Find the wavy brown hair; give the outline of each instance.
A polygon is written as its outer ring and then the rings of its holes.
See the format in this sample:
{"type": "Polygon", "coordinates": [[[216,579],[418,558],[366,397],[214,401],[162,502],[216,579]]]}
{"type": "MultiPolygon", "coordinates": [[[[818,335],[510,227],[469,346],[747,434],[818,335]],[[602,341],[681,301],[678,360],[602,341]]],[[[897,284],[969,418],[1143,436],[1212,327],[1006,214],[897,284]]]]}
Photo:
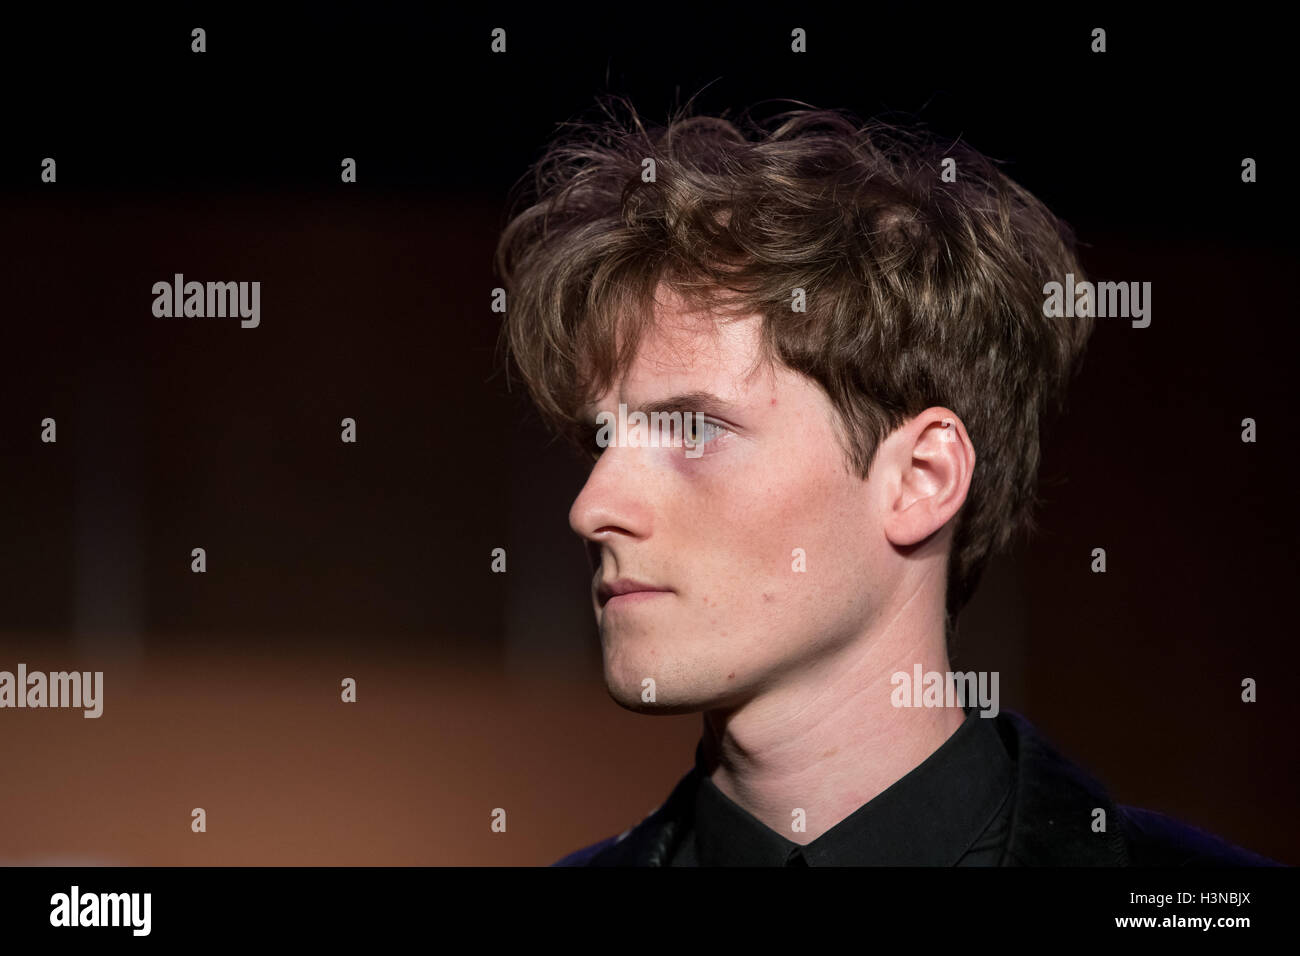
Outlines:
{"type": "Polygon", "coordinates": [[[588,450],[594,423],[581,410],[626,372],[653,313],[653,295],[661,281],[690,303],[726,315],[762,315],[762,354],[819,383],[838,412],[847,462],[865,479],[880,440],[930,405],[949,406],[964,422],[978,455],[970,489],[956,522],[946,584],[949,637],[990,556],[1032,525],[1042,426],[1063,404],[1066,385],[1080,363],[1093,320],[1045,318],[1043,285],[1071,273],[1083,280],[1072,231],[985,156],[960,141],[942,140],[919,127],[859,121],[846,111],[799,108],[762,120],[691,115],[689,102],[660,126],[648,127],[626,99],[608,96],[594,119],[569,123],[520,182],[496,252],[496,267],[508,297],[499,348],[515,365],[544,419],[588,450]],[[806,312],[790,308],[795,288],[806,290],[806,312]],[[955,182],[943,181],[944,159],[955,161],[955,182]]]}

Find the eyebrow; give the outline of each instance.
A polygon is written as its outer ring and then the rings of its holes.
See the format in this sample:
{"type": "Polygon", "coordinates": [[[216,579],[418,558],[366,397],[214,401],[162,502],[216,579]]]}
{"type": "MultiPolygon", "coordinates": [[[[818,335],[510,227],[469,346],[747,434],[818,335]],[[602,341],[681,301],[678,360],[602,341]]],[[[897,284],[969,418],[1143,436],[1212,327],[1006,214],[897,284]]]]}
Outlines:
{"type": "MultiPolygon", "coordinates": [[[[703,390],[694,390],[645,403],[638,406],[630,406],[629,411],[641,411],[647,414],[665,413],[677,411],[689,411],[725,417],[736,409],[735,405],[711,392],[703,390]]],[[[595,412],[588,416],[594,419],[595,412]]]]}
{"type": "Polygon", "coordinates": [[[641,409],[648,414],[678,411],[694,411],[708,414],[725,415],[734,410],[735,406],[730,402],[708,391],[697,390],[646,403],[641,409]]]}

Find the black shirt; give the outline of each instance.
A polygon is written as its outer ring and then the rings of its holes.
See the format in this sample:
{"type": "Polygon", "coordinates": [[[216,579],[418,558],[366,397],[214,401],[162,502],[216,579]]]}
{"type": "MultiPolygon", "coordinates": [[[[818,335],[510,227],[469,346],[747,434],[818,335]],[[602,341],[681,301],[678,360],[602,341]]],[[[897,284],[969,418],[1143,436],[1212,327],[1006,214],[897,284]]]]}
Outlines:
{"type": "Polygon", "coordinates": [[[767,826],[724,794],[709,778],[702,756],[704,743],[697,744],[695,761],[700,780],[693,802],[693,813],[669,865],[676,866],[955,866],[999,865],[1010,829],[1016,769],[991,719],[970,708],[963,723],[933,754],[895,783],[804,847],[767,826]]]}

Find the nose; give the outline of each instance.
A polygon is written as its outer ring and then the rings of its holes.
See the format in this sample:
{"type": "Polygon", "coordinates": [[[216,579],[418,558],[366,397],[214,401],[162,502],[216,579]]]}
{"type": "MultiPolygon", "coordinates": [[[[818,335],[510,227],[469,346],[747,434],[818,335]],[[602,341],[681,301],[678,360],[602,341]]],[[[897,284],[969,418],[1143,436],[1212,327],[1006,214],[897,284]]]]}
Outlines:
{"type": "Polygon", "coordinates": [[[651,517],[648,461],[642,453],[645,449],[634,447],[609,447],[604,450],[570,508],[569,521],[571,529],[583,539],[594,570],[599,566],[602,547],[616,540],[645,538],[651,531],[651,517]]]}

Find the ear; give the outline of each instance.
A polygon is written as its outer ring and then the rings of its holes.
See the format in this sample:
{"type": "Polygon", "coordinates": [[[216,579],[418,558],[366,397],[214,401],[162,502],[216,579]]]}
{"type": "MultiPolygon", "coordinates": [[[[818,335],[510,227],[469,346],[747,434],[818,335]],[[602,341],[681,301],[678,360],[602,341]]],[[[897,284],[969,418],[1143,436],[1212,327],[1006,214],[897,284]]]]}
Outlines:
{"type": "Polygon", "coordinates": [[[963,423],[950,409],[932,406],[899,429],[887,439],[886,458],[891,462],[893,479],[888,485],[884,529],[891,544],[904,547],[920,543],[940,529],[957,514],[966,499],[976,460],[975,452],[963,423]]]}

